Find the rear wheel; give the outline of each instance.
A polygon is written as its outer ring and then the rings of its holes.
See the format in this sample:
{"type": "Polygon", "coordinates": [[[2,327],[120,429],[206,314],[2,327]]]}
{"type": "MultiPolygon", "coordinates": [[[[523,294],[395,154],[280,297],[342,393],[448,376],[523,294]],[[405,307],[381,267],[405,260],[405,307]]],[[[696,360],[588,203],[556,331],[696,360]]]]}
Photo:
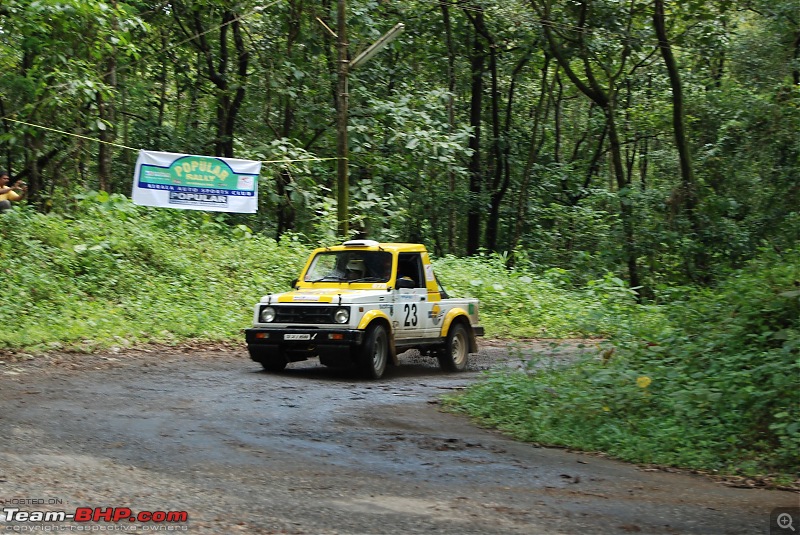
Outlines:
{"type": "Polygon", "coordinates": [[[447,371],[464,371],[467,365],[469,350],[469,335],[466,329],[462,323],[455,323],[450,327],[446,340],[444,349],[440,351],[437,357],[441,368],[447,371]]]}
{"type": "Polygon", "coordinates": [[[386,368],[389,356],[389,338],[387,330],[385,326],[381,324],[375,324],[370,326],[366,334],[364,343],[359,349],[360,353],[359,364],[362,370],[368,378],[375,379],[380,379],[383,375],[386,368]]]}

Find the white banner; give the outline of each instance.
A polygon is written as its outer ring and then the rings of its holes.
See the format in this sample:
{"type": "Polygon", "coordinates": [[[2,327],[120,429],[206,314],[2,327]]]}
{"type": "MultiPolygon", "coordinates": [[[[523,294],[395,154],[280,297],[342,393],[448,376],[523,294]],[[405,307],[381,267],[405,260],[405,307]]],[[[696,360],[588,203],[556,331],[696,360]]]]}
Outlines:
{"type": "Polygon", "coordinates": [[[257,195],[257,181],[262,162],[246,160],[149,151],[141,150],[137,160],[133,185],[132,199],[135,204],[149,206],[224,212],[256,213],[258,208],[257,195]]]}

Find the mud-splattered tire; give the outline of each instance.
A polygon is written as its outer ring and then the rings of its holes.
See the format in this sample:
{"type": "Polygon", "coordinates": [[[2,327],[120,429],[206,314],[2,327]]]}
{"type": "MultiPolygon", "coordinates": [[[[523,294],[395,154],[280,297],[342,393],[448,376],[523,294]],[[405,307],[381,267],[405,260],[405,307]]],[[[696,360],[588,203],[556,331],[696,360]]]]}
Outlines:
{"type": "Polygon", "coordinates": [[[450,327],[446,340],[444,349],[439,352],[437,356],[440,366],[443,370],[453,372],[460,371],[464,371],[467,367],[469,351],[469,333],[462,323],[455,323],[450,327]]]}
{"type": "Polygon", "coordinates": [[[383,376],[388,362],[390,350],[389,347],[389,336],[386,327],[381,324],[373,324],[368,328],[363,345],[359,349],[359,365],[363,373],[370,379],[379,379],[383,376]]]}

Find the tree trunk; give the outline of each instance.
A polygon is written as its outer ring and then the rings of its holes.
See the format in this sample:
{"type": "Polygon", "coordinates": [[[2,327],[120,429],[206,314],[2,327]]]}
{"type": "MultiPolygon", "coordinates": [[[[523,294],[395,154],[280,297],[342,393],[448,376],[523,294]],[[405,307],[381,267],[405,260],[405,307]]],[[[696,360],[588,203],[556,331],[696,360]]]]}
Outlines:
{"type": "MultiPolygon", "coordinates": [[[[498,132],[494,142],[495,146],[496,160],[495,179],[493,183],[490,204],[490,211],[486,231],[487,249],[494,251],[499,251],[498,237],[500,226],[500,209],[510,186],[511,178],[510,158],[511,144],[512,113],[517,79],[524,68],[530,60],[530,52],[526,52],[519,60],[512,71],[506,104],[505,116],[502,127],[502,132],[498,132]]],[[[496,89],[496,65],[492,64],[493,89],[492,96],[493,100],[499,99],[499,93],[496,89]]],[[[493,119],[500,123],[499,115],[496,104],[493,104],[493,119]]]]}
{"type": "Polygon", "coordinates": [[[635,230],[633,218],[633,206],[630,196],[630,182],[625,172],[622,155],[622,147],[617,130],[614,99],[612,98],[605,109],[607,120],[609,141],[614,173],[618,190],[620,209],[620,217],[623,229],[625,257],[629,276],[629,283],[632,288],[637,288],[641,286],[637,262],[635,239],[635,230]]]}
{"type": "MultiPolygon", "coordinates": [[[[697,187],[692,165],[689,143],[686,133],[683,91],[679,70],[666,32],[664,0],[655,0],[655,8],[653,16],[653,21],[658,41],[659,48],[669,75],[672,97],[673,111],[672,118],[675,141],[679,156],[681,176],[681,199],[694,239],[701,239],[702,229],[695,210],[697,205],[697,187]]],[[[707,282],[707,259],[702,247],[694,254],[694,269],[688,274],[692,278],[707,282]]]]}
{"type": "Polygon", "coordinates": [[[673,109],[672,119],[675,141],[679,156],[683,190],[684,204],[690,219],[694,219],[693,214],[696,204],[696,185],[692,166],[688,140],[686,136],[683,91],[678,67],[667,36],[665,24],[664,0],[655,0],[655,9],[653,17],[654,26],[658,39],[658,44],[668,72],[671,89],[673,109]]]}
{"type": "MultiPolygon", "coordinates": [[[[470,122],[472,133],[469,140],[469,147],[472,151],[469,163],[469,192],[470,196],[467,220],[467,236],[466,253],[471,256],[478,253],[480,245],[481,216],[482,212],[481,199],[483,175],[481,165],[481,137],[483,86],[483,76],[486,52],[480,35],[476,31],[474,38],[470,61],[471,83],[470,122]]],[[[483,23],[483,12],[478,12],[475,16],[476,21],[483,23]]]]}
{"type": "MultiPolygon", "coordinates": [[[[455,75],[455,63],[456,55],[452,35],[452,28],[449,9],[447,3],[440,3],[443,18],[445,30],[446,45],[448,53],[448,65],[447,69],[448,89],[449,95],[447,103],[449,134],[455,129],[455,117],[454,100],[456,80],[455,75]]],[[[453,202],[449,202],[448,210],[447,253],[456,254],[457,211],[453,202]]],[[[456,184],[455,171],[451,170],[448,173],[448,189],[452,200],[455,198],[456,184]]]]}
{"type": "MultiPolygon", "coordinates": [[[[518,245],[522,235],[528,211],[528,192],[533,172],[533,168],[537,161],[545,140],[545,135],[539,135],[540,126],[549,113],[547,104],[549,97],[548,92],[552,93],[552,82],[548,82],[548,74],[550,66],[551,56],[545,52],[544,62],[541,71],[541,77],[539,97],[534,113],[527,158],[522,173],[522,179],[519,189],[513,235],[509,248],[513,251],[518,245]]],[[[552,78],[557,79],[557,74],[552,78]]]]}
{"type": "MultiPolygon", "coordinates": [[[[289,188],[292,177],[289,169],[284,167],[276,175],[276,192],[279,198],[277,220],[276,239],[280,238],[282,234],[295,228],[296,211],[293,205],[289,188]]],[[[286,57],[288,61],[292,60],[294,45],[300,36],[302,7],[303,2],[290,1],[287,25],[286,57]]],[[[290,96],[286,96],[283,109],[283,117],[280,134],[282,138],[290,138],[294,127],[295,113],[295,103],[290,96]]]]}
{"type": "MultiPolygon", "coordinates": [[[[98,117],[104,126],[99,133],[99,164],[98,169],[99,189],[110,193],[114,190],[112,181],[113,159],[113,149],[111,144],[116,137],[114,131],[116,123],[115,102],[114,98],[106,99],[99,91],[97,96],[98,104],[98,117]]],[[[110,93],[116,93],[117,79],[116,74],[117,68],[116,49],[113,45],[108,53],[104,67],[103,80],[110,93]]],[[[119,28],[119,24],[114,14],[111,23],[112,27],[116,32],[119,28]]],[[[112,8],[115,13],[118,8],[117,0],[112,0],[112,8]]]]}
{"type": "MultiPolygon", "coordinates": [[[[112,179],[113,161],[113,149],[111,144],[115,140],[114,125],[116,124],[114,103],[114,99],[106,99],[101,92],[97,92],[98,118],[103,126],[99,132],[98,165],[98,172],[99,190],[111,193],[113,189],[112,179]]],[[[104,76],[106,85],[113,90],[116,89],[116,59],[111,55],[106,63],[107,71],[104,76]]]]}
{"type": "MultiPolygon", "coordinates": [[[[608,88],[603,87],[596,77],[590,62],[590,57],[582,42],[579,51],[579,58],[584,70],[586,82],[578,76],[573,68],[577,61],[565,55],[555,38],[553,27],[548,24],[543,24],[544,33],[551,51],[564,72],[578,89],[604,111],[608,132],[613,176],[618,190],[621,222],[623,228],[625,260],[631,287],[640,287],[640,282],[636,251],[632,201],[629,195],[629,180],[626,175],[622,155],[622,144],[617,130],[615,80],[613,75],[608,81],[608,88]]],[[[541,12],[543,20],[548,21],[550,4],[545,4],[541,12]]],[[[581,22],[585,21],[587,5],[582,3],[581,22]]],[[[620,67],[616,71],[618,76],[623,70],[625,55],[623,54],[620,67]]]]}
{"type": "Polygon", "coordinates": [[[344,239],[349,235],[349,161],[348,134],[347,129],[349,100],[348,85],[349,64],[346,19],[346,0],[338,0],[337,15],[337,49],[338,53],[336,102],[337,102],[337,214],[339,236],[344,239]]]}
{"type": "MultiPolygon", "coordinates": [[[[219,50],[213,50],[206,38],[207,31],[204,26],[200,11],[195,9],[191,13],[194,35],[189,36],[204,58],[209,79],[216,86],[218,95],[216,114],[215,156],[234,157],[233,142],[236,119],[245,95],[246,79],[248,75],[249,54],[244,43],[239,17],[231,11],[225,11],[222,15],[222,23],[219,27],[219,50]],[[230,57],[228,46],[228,32],[229,26],[232,32],[236,55],[236,69],[233,75],[229,65],[230,57]],[[235,90],[231,90],[231,78],[235,78],[235,90]]],[[[176,16],[180,15],[177,1],[174,6],[176,16]]]]}

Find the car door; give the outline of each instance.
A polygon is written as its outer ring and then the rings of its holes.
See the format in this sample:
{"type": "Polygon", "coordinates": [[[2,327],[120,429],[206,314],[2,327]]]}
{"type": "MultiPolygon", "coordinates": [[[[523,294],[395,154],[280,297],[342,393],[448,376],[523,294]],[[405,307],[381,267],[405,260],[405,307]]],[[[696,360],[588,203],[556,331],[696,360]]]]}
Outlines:
{"type": "Polygon", "coordinates": [[[395,330],[395,339],[400,340],[406,340],[425,337],[428,326],[431,306],[427,299],[428,295],[425,274],[420,253],[400,253],[398,257],[397,278],[393,319],[395,330]]]}

